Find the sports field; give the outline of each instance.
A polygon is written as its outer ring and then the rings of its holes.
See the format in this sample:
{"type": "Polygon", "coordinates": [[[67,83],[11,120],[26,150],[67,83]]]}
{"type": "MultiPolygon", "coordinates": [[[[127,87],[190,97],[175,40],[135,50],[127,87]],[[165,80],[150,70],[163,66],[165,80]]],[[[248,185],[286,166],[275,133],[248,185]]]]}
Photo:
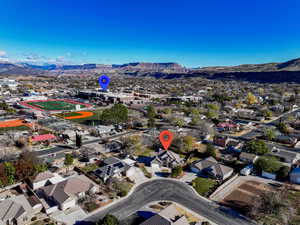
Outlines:
{"type": "Polygon", "coordinates": [[[71,120],[74,122],[83,124],[88,125],[95,125],[100,124],[100,119],[99,121],[102,111],[103,110],[94,110],[92,111],[79,111],[75,112],[63,113],[56,114],[56,116],[66,119],[71,120]]]}
{"type": "Polygon", "coordinates": [[[80,107],[81,109],[88,108],[92,107],[92,105],[84,103],[78,102],[72,100],[64,99],[58,99],[60,100],[54,99],[50,99],[46,100],[32,100],[20,102],[20,104],[24,106],[42,111],[55,111],[70,110],[74,110],[76,109],[76,105],[80,105],[80,107]]]}
{"type": "Polygon", "coordinates": [[[19,131],[28,130],[34,125],[31,123],[25,123],[25,121],[24,120],[16,119],[17,120],[12,120],[0,121],[0,133],[4,133],[8,131],[19,131]]]}

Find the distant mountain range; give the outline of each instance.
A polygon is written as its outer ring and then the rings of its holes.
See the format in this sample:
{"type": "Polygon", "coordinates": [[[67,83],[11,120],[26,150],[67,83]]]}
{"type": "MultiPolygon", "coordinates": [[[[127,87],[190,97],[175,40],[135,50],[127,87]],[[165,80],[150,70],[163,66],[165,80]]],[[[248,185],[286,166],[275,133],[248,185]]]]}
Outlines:
{"type": "Polygon", "coordinates": [[[74,65],[59,65],[53,64],[35,65],[27,63],[18,63],[0,62],[0,75],[38,75],[65,74],[91,74],[107,72],[108,73],[116,73],[140,77],[150,76],[158,78],[164,78],[168,79],[190,77],[204,77],[210,79],[231,79],[255,81],[270,82],[300,82],[300,58],[281,63],[249,64],[234,66],[220,66],[196,68],[187,68],[175,63],[150,63],[140,62],[117,65],[92,64],[74,65]]]}

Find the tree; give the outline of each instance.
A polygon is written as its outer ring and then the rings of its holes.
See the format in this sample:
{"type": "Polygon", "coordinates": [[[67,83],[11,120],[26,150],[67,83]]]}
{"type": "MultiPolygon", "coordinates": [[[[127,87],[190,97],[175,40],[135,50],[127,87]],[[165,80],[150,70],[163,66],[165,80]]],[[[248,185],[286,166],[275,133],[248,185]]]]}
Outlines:
{"type": "Polygon", "coordinates": [[[192,118],[190,124],[190,125],[195,126],[199,124],[200,123],[200,119],[199,116],[192,116],[192,118]]]}
{"type": "Polygon", "coordinates": [[[183,151],[185,152],[189,152],[193,150],[196,142],[195,138],[191,136],[184,136],[182,140],[183,140],[183,151]]]}
{"type": "Polygon", "coordinates": [[[211,156],[215,158],[216,158],[217,154],[216,156],[216,150],[214,146],[210,143],[208,145],[207,143],[206,154],[209,158],[211,156]]]}
{"type": "Polygon", "coordinates": [[[8,184],[10,185],[14,183],[15,182],[15,178],[16,170],[13,164],[9,162],[4,162],[4,166],[5,174],[7,178],[8,184]]]}
{"type": "Polygon", "coordinates": [[[156,116],[156,111],[153,105],[149,105],[147,108],[147,116],[150,120],[150,118],[155,118],[156,116]]]}
{"type": "Polygon", "coordinates": [[[123,153],[127,154],[131,154],[136,151],[136,150],[141,148],[141,137],[137,135],[135,135],[131,136],[122,138],[123,146],[123,150],[122,148],[123,153]]]}
{"type": "Polygon", "coordinates": [[[176,166],[178,167],[172,168],[171,177],[174,178],[179,177],[183,172],[183,170],[181,166],[176,166]]]}
{"type": "Polygon", "coordinates": [[[179,127],[183,127],[185,125],[185,121],[183,119],[179,118],[178,118],[174,120],[174,125],[179,127]]]}
{"type": "Polygon", "coordinates": [[[100,117],[100,121],[104,124],[110,124],[123,123],[127,122],[128,118],[128,111],[127,107],[122,104],[115,104],[115,105],[108,109],[103,110],[103,111],[100,117]]]}
{"type": "Polygon", "coordinates": [[[259,170],[271,173],[277,173],[281,167],[282,165],[276,158],[272,157],[260,157],[255,163],[256,168],[260,169],[259,170]]]}
{"type": "Polygon", "coordinates": [[[284,123],[283,122],[279,122],[277,126],[278,129],[281,133],[288,134],[289,132],[288,126],[284,123]]]}
{"type": "Polygon", "coordinates": [[[164,114],[168,114],[167,115],[171,114],[172,110],[173,109],[167,108],[166,108],[162,110],[164,114]]]}
{"type": "Polygon", "coordinates": [[[262,140],[252,140],[248,142],[247,142],[243,148],[244,151],[250,153],[261,155],[267,154],[269,151],[269,149],[265,142],[262,140]]]}
{"type": "Polygon", "coordinates": [[[97,224],[102,225],[119,225],[119,222],[117,218],[113,215],[108,214],[97,224]]]}
{"type": "Polygon", "coordinates": [[[267,118],[271,118],[273,114],[272,113],[270,110],[267,110],[263,111],[263,116],[267,118]]]}
{"type": "Polygon", "coordinates": [[[16,172],[16,170],[13,164],[9,162],[4,162],[4,165],[6,176],[14,176],[16,172]]]}
{"type": "Polygon", "coordinates": [[[82,146],[82,136],[80,135],[76,132],[76,146],[77,148],[81,148],[82,146]]]}
{"type": "Polygon", "coordinates": [[[153,118],[149,118],[148,120],[148,124],[147,124],[149,128],[154,128],[155,126],[155,119],[153,118]]]}
{"type": "Polygon", "coordinates": [[[73,164],[74,160],[73,156],[70,154],[66,154],[65,157],[64,164],[68,169],[69,167],[70,166],[73,164]]]}
{"type": "Polygon", "coordinates": [[[277,178],[281,180],[283,180],[287,178],[290,171],[290,168],[287,166],[282,166],[277,172],[277,178]]]}
{"type": "Polygon", "coordinates": [[[264,132],[264,136],[265,136],[267,140],[272,141],[274,138],[275,140],[276,135],[275,137],[275,133],[273,129],[265,129],[264,132]]]}
{"type": "Polygon", "coordinates": [[[220,107],[218,105],[214,104],[208,104],[206,105],[209,110],[218,111],[219,111],[220,107]]]}
{"type": "Polygon", "coordinates": [[[208,110],[206,113],[206,116],[210,119],[214,119],[219,117],[219,116],[217,112],[212,110],[208,110]]]}
{"type": "Polygon", "coordinates": [[[257,99],[250,91],[247,95],[246,100],[247,103],[251,105],[252,104],[253,104],[257,103],[257,99]]]}

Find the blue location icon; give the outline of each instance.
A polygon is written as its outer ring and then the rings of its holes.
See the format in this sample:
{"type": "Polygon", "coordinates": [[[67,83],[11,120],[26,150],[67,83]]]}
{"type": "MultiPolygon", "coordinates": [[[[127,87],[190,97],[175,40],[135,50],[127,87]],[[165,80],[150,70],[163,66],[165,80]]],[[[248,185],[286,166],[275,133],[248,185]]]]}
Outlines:
{"type": "Polygon", "coordinates": [[[108,76],[104,75],[103,75],[99,77],[98,80],[99,83],[101,87],[104,91],[106,91],[110,81],[110,78],[108,76]]]}

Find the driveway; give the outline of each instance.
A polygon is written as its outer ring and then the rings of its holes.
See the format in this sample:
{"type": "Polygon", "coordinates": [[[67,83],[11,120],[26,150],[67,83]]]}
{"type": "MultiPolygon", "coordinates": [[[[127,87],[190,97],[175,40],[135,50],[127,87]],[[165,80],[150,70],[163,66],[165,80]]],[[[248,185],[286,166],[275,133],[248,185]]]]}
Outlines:
{"type": "Polygon", "coordinates": [[[215,223],[221,225],[248,225],[253,224],[242,216],[229,209],[224,208],[214,204],[198,196],[192,188],[183,182],[167,179],[155,179],[139,185],[128,197],[113,205],[104,209],[97,213],[87,218],[83,222],[97,222],[107,214],[113,214],[121,220],[126,218],[134,213],[144,206],[150,203],[150,202],[164,200],[176,202],[200,215],[204,216],[215,223]]]}
{"type": "Polygon", "coordinates": [[[63,223],[67,225],[71,225],[76,224],[76,222],[81,220],[81,219],[86,217],[88,215],[84,212],[85,211],[78,206],[76,206],[74,207],[64,211],[58,211],[52,214],[51,217],[58,221],[63,223]]]}
{"type": "Polygon", "coordinates": [[[130,177],[129,175],[129,179],[135,182],[135,184],[140,184],[147,181],[149,179],[147,178],[146,178],[144,174],[141,170],[140,168],[134,167],[133,166],[134,172],[130,177]]]}

